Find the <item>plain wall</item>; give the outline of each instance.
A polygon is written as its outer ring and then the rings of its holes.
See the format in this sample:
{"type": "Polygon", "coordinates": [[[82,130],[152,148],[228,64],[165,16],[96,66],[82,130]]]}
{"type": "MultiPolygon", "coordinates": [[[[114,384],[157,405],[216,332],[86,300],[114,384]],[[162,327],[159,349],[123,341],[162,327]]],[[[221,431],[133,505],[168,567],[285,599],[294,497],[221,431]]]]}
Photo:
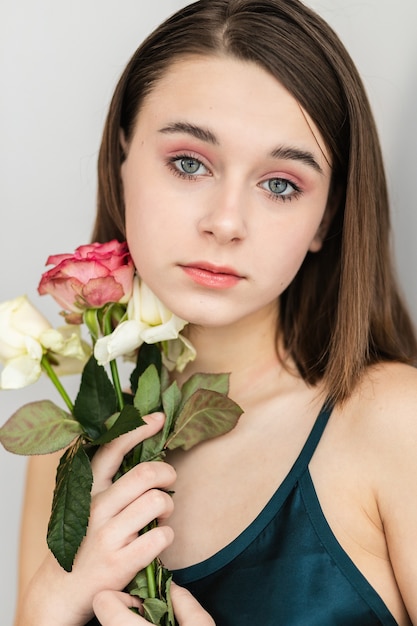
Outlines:
{"type": "MultiPolygon", "coordinates": [[[[161,0],[150,4],[133,0],[73,0],[69,3],[50,0],[0,0],[0,302],[26,293],[55,326],[59,323],[57,307],[51,299],[37,297],[36,288],[48,254],[70,251],[89,240],[94,215],[96,157],[105,114],[114,85],[126,62],[144,36],[166,16],[188,2],[161,0]]],[[[417,173],[417,128],[415,117],[417,94],[417,6],[415,0],[398,0],[393,11],[391,0],[310,0],[309,4],[316,9],[333,25],[350,51],[362,74],[373,105],[385,156],[392,204],[396,254],[401,282],[417,321],[417,291],[415,285],[417,214],[414,186],[417,173]]],[[[1,501],[0,534],[0,622],[2,626],[11,626],[15,600],[17,544],[26,459],[9,454],[0,448],[0,495],[1,501]]],[[[26,402],[46,397],[58,399],[48,380],[43,380],[19,392],[0,392],[0,423],[4,423],[14,410],[26,402]]],[[[77,380],[71,379],[69,389],[76,390],[77,380]]]]}

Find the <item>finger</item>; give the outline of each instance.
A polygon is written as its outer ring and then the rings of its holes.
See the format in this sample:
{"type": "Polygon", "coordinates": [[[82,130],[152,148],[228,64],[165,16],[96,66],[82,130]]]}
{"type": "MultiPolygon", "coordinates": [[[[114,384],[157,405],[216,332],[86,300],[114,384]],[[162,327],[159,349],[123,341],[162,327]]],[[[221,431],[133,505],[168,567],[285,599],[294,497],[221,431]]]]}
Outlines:
{"type": "Polygon", "coordinates": [[[120,626],[121,623],[124,626],[137,626],[148,623],[141,617],[131,612],[129,608],[140,608],[141,604],[138,598],[125,593],[114,591],[107,590],[99,592],[94,598],[93,603],[94,611],[102,626],[120,626]]]}
{"type": "Polygon", "coordinates": [[[142,570],[162,553],[167,548],[171,545],[174,539],[174,531],[168,526],[158,526],[136,537],[133,541],[118,552],[120,565],[126,568],[128,563],[130,575],[129,581],[135,576],[137,572],[142,570]]]}
{"type": "Polygon", "coordinates": [[[115,439],[111,442],[100,447],[94,456],[91,463],[94,479],[92,494],[97,493],[107,488],[111,483],[122,462],[124,456],[136,445],[157,433],[162,427],[164,420],[164,415],[158,412],[146,416],[146,424],[115,439]]]}
{"type": "Polygon", "coordinates": [[[154,520],[161,520],[166,519],[172,514],[174,506],[171,496],[164,492],[158,489],[152,489],[144,494],[141,498],[133,502],[120,513],[118,521],[118,527],[123,529],[123,534],[127,542],[133,539],[138,532],[147,526],[154,520]]]}
{"type": "Polygon", "coordinates": [[[114,549],[120,549],[129,544],[137,538],[139,532],[150,524],[155,520],[159,520],[166,519],[172,513],[174,505],[170,496],[161,490],[154,489],[149,491],[126,507],[118,515],[111,515],[109,512],[109,507],[113,508],[111,501],[105,511],[101,508],[97,513],[93,504],[92,518],[98,531],[103,538],[102,543],[114,549]]]}
{"type": "MultiPolygon", "coordinates": [[[[175,470],[168,464],[164,462],[151,461],[138,464],[103,491],[99,493],[92,499],[91,516],[100,524],[117,515],[129,507],[126,513],[126,518],[140,514],[134,507],[130,506],[150,490],[164,490],[168,488],[174,483],[176,476],[175,470]]],[[[160,494],[156,493],[148,496],[148,500],[154,501],[153,507],[149,510],[148,514],[144,511],[139,512],[144,515],[149,519],[140,517],[136,521],[136,529],[140,529],[156,517],[164,518],[171,513],[171,498],[163,492],[160,494]],[[138,525],[143,521],[143,526],[138,525]],[[149,517],[155,513],[155,517],[149,517]]],[[[137,506],[144,508],[139,499],[137,506]]]]}
{"type": "MultiPolygon", "coordinates": [[[[111,587],[115,589],[123,589],[134,578],[137,573],[145,568],[172,543],[174,536],[173,530],[167,526],[158,526],[140,535],[136,534],[134,538],[130,543],[125,541],[122,546],[113,544],[113,538],[107,531],[106,526],[95,533],[95,540],[83,543],[75,558],[74,569],[78,575],[78,580],[86,579],[88,585],[95,591],[111,587]],[[94,575],[90,574],[94,569],[94,575]]],[[[89,531],[87,531],[87,541],[89,531]]]]}
{"type": "Polygon", "coordinates": [[[171,596],[175,615],[178,621],[181,626],[215,626],[215,623],[212,617],[207,613],[193,596],[184,588],[172,583],[171,586],[171,596]]]}

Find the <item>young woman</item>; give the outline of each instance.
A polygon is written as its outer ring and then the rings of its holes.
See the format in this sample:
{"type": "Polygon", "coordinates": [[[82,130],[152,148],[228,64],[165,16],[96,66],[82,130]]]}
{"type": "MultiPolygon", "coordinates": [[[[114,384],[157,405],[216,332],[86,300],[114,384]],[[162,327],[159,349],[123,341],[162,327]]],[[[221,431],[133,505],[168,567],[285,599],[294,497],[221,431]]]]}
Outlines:
{"type": "MultiPolygon", "coordinates": [[[[160,428],[163,416],[149,416],[148,424],[101,449],[93,459],[94,495],[89,530],[69,575],[47,554],[21,599],[17,625],[81,626],[96,613],[103,626],[147,623],[128,609],[136,601],[120,593],[135,573],[159,554],[181,588],[174,586],[173,601],[181,625],[317,624],[406,625],[417,623],[417,420],[416,338],[394,281],[390,257],[388,201],[380,148],[364,89],[350,58],[330,27],[297,0],[201,0],[178,12],[154,32],[135,53],[120,80],[111,103],[99,159],[99,196],[94,240],[126,239],[140,276],[176,315],[191,321],[186,330],[198,356],[177,379],[180,384],[193,372],[231,372],[231,396],[245,410],[235,430],[186,452],[172,453],[166,463],[142,464],[114,484],[111,479],[128,449],[160,428]],[[156,517],[160,527],[138,538],[138,531],[156,517]],[[176,491],[172,498],[162,490],[168,487],[176,491]]],[[[41,487],[29,482],[25,519],[29,520],[41,487]]],[[[49,471],[38,460],[32,462],[36,476],[49,471]]],[[[23,573],[28,578],[40,555],[23,573]]],[[[28,531],[28,520],[22,527],[26,547],[28,531]]]]}

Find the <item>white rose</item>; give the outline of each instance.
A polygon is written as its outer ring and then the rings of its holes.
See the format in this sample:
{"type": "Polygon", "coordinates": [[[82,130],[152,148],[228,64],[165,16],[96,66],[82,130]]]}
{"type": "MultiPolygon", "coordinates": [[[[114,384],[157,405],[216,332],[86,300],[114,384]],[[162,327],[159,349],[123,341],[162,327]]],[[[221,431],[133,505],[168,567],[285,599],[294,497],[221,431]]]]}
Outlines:
{"type": "Polygon", "coordinates": [[[85,360],[89,350],[86,344],[81,340],[80,325],[68,325],[57,328],[59,329],[50,328],[43,332],[40,337],[40,341],[43,347],[48,350],[63,356],[81,360],[85,360]]]}
{"type": "Polygon", "coordinates": [[[68,324],[57,329],[51,328],[43,332],[40,337],[41,345],[48,351],[53,353],[54,358],[58,363],[53,367],[57,375],[68,375],[80,373],[91,353],[91,348],[81,337],[81,326],[68,324]]]}
{"type": "Polygon", "coordinates": [[[80,353],[80,348],[74,348],[77,341],[74,337],[66,337],[58,331],[54,330],[46,319],[30,302],[26,296],[21,296],[0,304],[0,360],[4,365],[0,378],[0,389],[18,389],[36,382],[42,373],[41,362],[44,353],[48,350],[52,350],[58,354],[71,352],[71,357],[76,352],[80,353]]]}
{"type": "Polygon", "coordinates": [[[163,363],[169,371],[176,369],[177,371],[182,372],[190,361],[194,360],[196,356],[196,351],[191,342],[180,334],[178,339],[164,343],[163,347],[162,356],[163,363]]]}
{"type": "Polygon", "coordinates": [[[25,295],[0,304],[0,359],[5,365],[0,378],[0,388],[7,389],[17,389],[35,382],[41,374],[40,362],[43,354],[43,349],[40,343],[39,338],[42,333],[50,328],[50,324],[33,306],[25,295]]]}
{"type": "Polygon", "coordinates": [[[127,320],[120,323],[110,335],[100,338],[95,345],[94,354],[99,364],[103,365],[120,356],[127,355],[139,347],[143,342],[151,344],[179,338],[179,334],[187,322],[173,314],[153,293],[145,283],[135,276],[133,286],[133,292],[127,308],[127,320]]]}

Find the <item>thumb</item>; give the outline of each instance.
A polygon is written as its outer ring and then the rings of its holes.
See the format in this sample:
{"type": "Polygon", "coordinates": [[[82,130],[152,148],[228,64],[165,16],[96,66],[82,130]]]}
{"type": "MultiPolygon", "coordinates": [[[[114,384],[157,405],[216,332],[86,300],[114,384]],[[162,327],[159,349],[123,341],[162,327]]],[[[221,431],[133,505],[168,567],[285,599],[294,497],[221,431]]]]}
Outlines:
{"type": "Polygon", "coordinates": [[[179,622],[180,626],[215,626],[215,622],[188,590],[173,583],[171,585],[171,596],[175,615],[179,622]]]}

